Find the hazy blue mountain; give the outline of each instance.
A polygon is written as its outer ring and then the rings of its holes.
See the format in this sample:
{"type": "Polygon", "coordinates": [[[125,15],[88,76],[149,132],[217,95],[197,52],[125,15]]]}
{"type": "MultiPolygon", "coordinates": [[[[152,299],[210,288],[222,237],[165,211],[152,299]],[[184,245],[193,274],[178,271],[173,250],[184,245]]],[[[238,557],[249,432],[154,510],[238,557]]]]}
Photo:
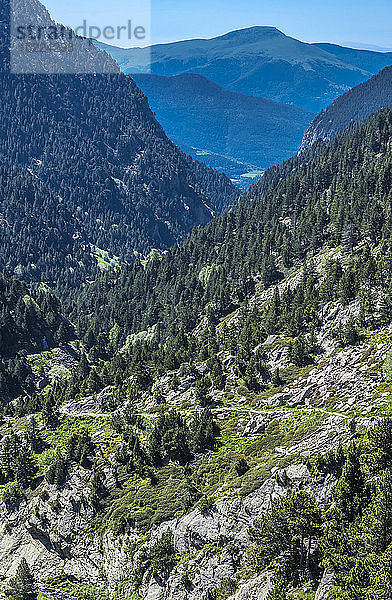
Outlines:
{"type": "Polygon", "coordinates": [[[314,116],[312,112],[252,96],[247,96],[226,90],[202,76],[187,73],[176,76],[168,77],[153,75],[135,75],[134,80],[147,96],[151,107],[168,135],[186,151],[191,147],[192,155],[215,167],[222,165],[226,173],[235,178],[240,174],[252,170],[261,171],[295,154],[302,139],[303,132],[314,116]],[[229,160],[237,161],[230,165],[229,160]]]}
{"type": "Polygon", "coordinates": [[[333,54],[345,62],[370,72],[371,73],[375,73],[388,66],[392,65],[392,52],[382,52],[360,49],[355,49],[328,43],[317,43],[313,45],[331,54],[333,54]]]}
{"type": "Polygon", "coordinates": [[[368,80],[355,87],[334,101],[327,109],[320,112],[314,119],[305,132],[301,148],[302,149],[311,145],[318,139],[330,139],[339,131],[343,129],[351,123],[360,121],[372,114],[392,104],[392,67],[387,67],[368,80]]]}
{"type": "Polygon", "coordinates": [[[231,32],[212,39],[194,39],[142,48],[124,49],[97,43],[115,58],[123,72],[130,74],[139,73],[148,73],[167,76],[177,75],[184,72],[201,74],[224,88],[247,95],[257,96],[297,106],[317,112],[323,108],[341,94],[366,79],[379,70],[378,66],[366,68],[352,63],[337,55],[337,51],[330,52],[319,46],[302,42],[290,37],[273,27],[258,26],[231,32]]]}

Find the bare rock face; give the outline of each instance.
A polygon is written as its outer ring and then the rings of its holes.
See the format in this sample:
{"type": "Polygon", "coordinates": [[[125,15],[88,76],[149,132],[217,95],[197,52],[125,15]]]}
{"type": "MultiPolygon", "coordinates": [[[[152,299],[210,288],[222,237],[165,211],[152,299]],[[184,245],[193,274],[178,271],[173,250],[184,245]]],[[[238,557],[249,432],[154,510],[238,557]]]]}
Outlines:
{"type": "Polygon", "coordinates": [[[266,599],[273,588],[273,584],[272,577],[270,573],[266,573],[242,585],[239,590],[232,598],[232,600],[266,600],[266,599]]]}
{"type": "Polygon", "coordinates": [[[102,558],[102,553],[96,544],[88,537],[88,527],[94,513],[88,498],[88,485],[89,474],[80,468],[74,474],[70,481],[60,490],[47,484],[29,499],[11,507],[3,507],[0,519],[0,580],[6,580],[13,576],[20,562],[21,558],[25,558],[36,576],[43,581],[48,577],[58,575],[62,572],[73,576],[85,583],[98,581],[102,558]]]}
{"type": "Polygon", "coordinates": [[[319,586],[316,592],[315,600],[327,600],[330,590],[334,583],[334,579],[332,574],[327,571],[325,571],[319,586]]]}
{"type": "MultiPolygon", "coordinates": [[[[22,557],[26,559],[37,579],[43,583],[47,577],[64,573],[74,577],[80,582],[107,586],[113,594],[118,585],[130,578],[138,564],[140,550],[134,555],[129,553],[130,543],[138,538],[136,531],[127,536],[116,536],[109,531],[100,540],[90,533],[90,525],[95,513],[89,500],[89,473],[78,467],[68,484],[59,489],[46,484],[30,498],[12,507],[5,507],[0,518],[0,581],[5,581],[12,577],[22,557]]],[[[169,528],[174,534],[174,542],[177,552],[190,554],[188,562],[180,562],[166,581],[153,577],[151,572],[145,572],[141,598],[148,600],[199,600],[207,589],[214,589],[237,572],[239,556],[229,548],[236,548],[242,554],[249,543],[248,529],[255,519],[261,517],[268,509],[272,499],[283,495],[287,490],[277,482],[279,478],[271,477],[258,489],[247,496],[217,502],[206,512],[197,509],[186,515],[164,523],[152,532],[150,539],[140,548],[148,551],[169,528]]],[[[294,465],[285,470],[293,489],[306,486],[323,502],[330,498],[333,481],[313,485],[306,465],[294,465]]],[[[238,600],[264,600],[271,588],[270,577],[262,576],[243,583],[234,596],[238,600]]]]}
{"type": "Polygon", "coordinates": [[[83,416],[98,416],[102,413],[105,413],[105,404],[111,395],[112,387],[110,386],[105,388],[98,394],[85,397],[78,401],[72,401],[61,406],[59,410],[60,414],[73,417],[76,416],[82,417],[83,416]]]}

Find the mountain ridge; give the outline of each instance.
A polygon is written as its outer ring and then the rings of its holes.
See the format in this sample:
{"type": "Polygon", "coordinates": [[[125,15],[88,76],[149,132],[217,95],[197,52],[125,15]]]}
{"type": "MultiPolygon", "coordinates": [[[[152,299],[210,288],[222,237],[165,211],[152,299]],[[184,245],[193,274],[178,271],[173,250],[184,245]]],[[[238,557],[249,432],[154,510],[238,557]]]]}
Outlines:
{"type": "Polygon", "coordinates": [[[337,99],[317,116],[314,119],[305,132],[301,146],[300,151],[316,142],[319,139],[330,139],[339,131],[341,131],[351,123],[358,123],[374,113],[387,107],[392,104],[392,67],[387,67],[368,80],[353,88],[337,99]]]}
{"type": "MultiPolygon", "coordinates": [[[[123,264],[105,251],[105,245],[128,252],[142,239],[143,225],[164,223],[172,233],[176,223],[165,222],[173,207],[194,214],[210,194],[222,206],[232,190],[225,179],[178,153],[148,109],[147,99],[128,76],[18,76],[12,83],[2,78],[0,113],[0,251],[19,262],[24,253],[37,276],[32,284],[0,273],[0,594],[13,600],[149,600],[306,600],[387,598],[392,587],[392,112],[390,107],[309,146],[280,165],[272,167],[231,207],[163,252],[156,250],[123,264]],[[66,312],[42,280],[47,272],[81,275],[76,266],[93,239],[104,247],[94,246],[95,255],[111,267],[67,295],[66,312]]],[[[363,85],[359,99],[366,108],[387,89],[383,75],[363,85]]],[[[339,119],[351,112],[337,111],[339,119]]]]}
{"type": "Polygon", "coordinates": [[[242,29],[209,39],[191,40],[154,45],[144,49],[140,48],[121,49],[97,42],[98,47],[103,48],[114,56],[124,72],[129,74],[146,73],[169,76],[187,72],[203,75],[224,88],[247,95],[257,96],[307,109],[317,112],[335,99],[338,95],[368,78],[379,70],[380,61],[389,59],[377,52],[377,66],[373,66],[370,71],[345,61],[335,53],[325,51],[320,45],[304,43],[286,35],[276,28],[260,26],[242,29]],[[230,42],[234,39],[238,40],[235,46],[230,42]]]}
{"type": "Polygon", "coordinates": [[[21,562],[21,551],[39,585],[50,597],[95,596],[151,599],[165,595],[170,600],[265,599],[268,594],[324,594],[334,586],[341,597],[350,596],[351,583],[361,568],[365,576],[358,583],[360,592],[376,598],[391,581],[390,569],[378,567],[389,563],[392,534],[390,502],[392,430],[391,409],[392,378],[391,217],[390,213],[392,112],[387,109],[351,132],[345,132],[268,171],[236,206],[204,227],[196,228],[183,245],[108,273],[84,289],[77,300],[73,318],[77,334],[73,362],[58,349],[25,359],[50,384],[34,396],[20,395],[7,409],[3,439],[0,523],[5,532],[0,549],[0,576],[9,582],[21,562]],[[370,548],[375,558],[366,562],[370,548]]]}

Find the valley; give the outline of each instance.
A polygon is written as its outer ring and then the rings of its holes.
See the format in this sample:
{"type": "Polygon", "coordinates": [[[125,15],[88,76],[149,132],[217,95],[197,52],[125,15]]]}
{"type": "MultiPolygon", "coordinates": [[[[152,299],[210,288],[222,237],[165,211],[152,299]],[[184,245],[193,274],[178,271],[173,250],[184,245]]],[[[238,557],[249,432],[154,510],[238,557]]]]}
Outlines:
{"type": "MultiPolygon", "coordinates": [[[[389,54],[299,41],[272,27],[253,27],[210,39],[190,40],[152,47],[151,73],[144,73],[146,49],[108,49],[108,54],[79,37],[77,55],[58,61],[59,72],[44,73],[45,59],[33,58],[37,73],[1,71],[0,173],[0,593],[5,600],[389,600],[392,587],[392,109],[389,54]]],[[[54,22],[40,1],[24,0],[21,5],[39,22],[54,22]]],[[[7,2],[0,7],[0,25],[7,36],[7,2]]],[[[1,65],[10,59],[7,41],[0,46],[1,65]]]]}

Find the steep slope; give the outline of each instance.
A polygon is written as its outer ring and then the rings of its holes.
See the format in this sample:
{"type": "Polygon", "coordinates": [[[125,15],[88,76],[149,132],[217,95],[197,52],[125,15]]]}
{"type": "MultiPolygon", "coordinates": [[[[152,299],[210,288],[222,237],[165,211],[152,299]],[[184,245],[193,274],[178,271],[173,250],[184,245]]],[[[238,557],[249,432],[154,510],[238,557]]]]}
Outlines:
{"type": "Polygon", "coordinates": [[[329,144],[319,145],[275,168],[268,170],[259,183],[251,188],[235,208],[218,218],[204,228],[198,229],[190,236],[184,246],[171,249],[161,260],[154,259],[147,266],[135,263],[117,275],[111,275],[87,287],[81,298],[80,308],[75,317],[85,328],[91,326],[93,315],[97,315],[97,326],[100,331],[109,329],[119,317],[120,332],[125,335],[125,326],[129,327],[130,333],[147,329],[159,321],[170,330],[171,323],[181,330],[181,322],[186,331],[196,324],[203,310],[210,316],[210,302],[219,315],[221,310],[226,314],[260,281],[267,286],[279,279],[286,268],[306,259],[308,255],[325,244],[339,245],[348,224],[352,220],[357,232],[375,242],[384,237],[389,244],[390,217],[388,206],[388,196],[391,184],[389,146],[391,135],[391,111],[386,110],[373,120],[345,138],[338,136],[329,144]],[[121,305],[121,298],[139,298],[138,303],[132,303],[127,313],[116,314],[116,306],[121,305]],[[149,294],[142,294],[140,290],[149,290],[149,294]]]}
{"type": "MultiPolygon", "coordinates": [[[[298,108],[228,91],[198,75],[184,74],[171,77],[165,77],[153,75],[134,75],[134,80],[147,96],[151,107],[169,137],[180,145],[184,144],[246,163],[260,170],[264,170],[273,164],[277,164],[295,154],[306,127],[314,114],[298,108]]],[[[204,159],[208,164],[208,153],[204,159]]]]}
{"type": "Polygon", "coordinates": [[[34,374],[26,357],[30,353],[40,353],[60,344],[64,344],[74,337],[73,326],[63,317],[58,299],[45,288],[31,288],[17,278],[11,279],[1,273],[0,278],[0,387],[1,409],[11,400],[23,394],[35,394],[35,383],[44,378],[39,378],[38,373],[34,374]]]}
{"type": "Polygon", "coordinates": [[[362,83],[340,97],[318,115],[314,119],[305,132],[301,147],[303,149],[311,145],[318,139],[331,139],[337,132],[342,130],[351,123],[355,122],[359,122],[375,112],[392,105],[392,67],[387,67],[367,81],[362,83]]]}
{"type": "Polygon", "coordinates": [[[369,71],[345,61],[339,57],[311,44],[304,43],[287,36],[274,27],[254,27],[236,31],[211,39],[189,40],[167,44],[155,45],[148,48],[137,48],[123,49],[103,44],[97,44],[116,59],[123,72],[131,74],[144,73],[167,76],[176,75],[186,72],[200,74],[222,87],[242,94],[256,96],[296,106],[316,112],[322,109],[340,94],[374,74],[378,68],[369,71]]]}
{"type": "MultiPolygon", "coordinates": [[[[115,72],[118,68],[112,59],[86,41],[80,40],[81,45],[73,59],[81,71],[80,75],[69,73],[13,75],[6,71],[1,73],[0,136],[0,153],[11,164],[27,170],[59,197],[71,216],[70,222],[78,221],[78,234],[85,242],[86,256],[82,266],[91,273],[90,244],[125,260],[132,260],[136,251],[147,254],[152,247],[166,248],[180,239],[195,225],[205,223],[235,199],[237,191],[227,178],[189,159],[169,140],[149,109],[147,99],[130,78],[120,73],[102,73],[102,62],[111,64],[115,72]],[[91,71],[96,57],[96,74],[84,74],[83,50],[91,71]]],[[[26,4],[30,17],[52,23],[43,6],[33,0],[26,4]]],[[[49,249],[41,242],[46,238],[37,231],[35,241],[42,262],[49,249]]],[[[71,264],[65,271],[60,266],[54,278],[63,282],[72,280],[71,264]]],[[[1,21],[7,21],[6,3],[1,4],[1,21]]],[[[3,258],[3,266],[14,259],[10,253],[3,258]]],[[[64,246],[59,248],[65,258],[69,251],[64,246]]],[[[68,219],[63,225],[64,231],[69,228],[68,219]]],[[[28,257],[21,267],[28,269],[28,257]]]]}
{"type": "Polygon", "coordinates": [[[78,285],[96,270],[96,260],[90,252],[90,246],[82,224],[59,195],[55,193],[37,177],[23,167],[11,167],[0,155],[0,265],[8,272],[28,281],[38,283],[42,282],[50,286],[54,285],[61,272],[68,272],[70,285],[74,286],[78,285]]]}
{"type": "MultiPolygon", "coordinates": [[[[392,425],[391,414],[392,382],[392,331],[391,265],[392,111],[386,110],[359,128],[309,151],[268,172],[237,207],[192,234],[184,245],[87,286],[74,317],[80,332],[86,331],[77,367],[31,399],[21,397],[7,409],[7,421],[2,425],[0,575],[7,582],[25,557],[41,590],[52,597],[194,600],[266,600],[271,591],[276,598],[324,597],[334,584],[336,598],[351,598],[353,580],[359,597],[381,597],[391,584],[390,557],[392,534],[392,425]]],[[[41,357],[44,374],[52,367],[41,357]]]]}

